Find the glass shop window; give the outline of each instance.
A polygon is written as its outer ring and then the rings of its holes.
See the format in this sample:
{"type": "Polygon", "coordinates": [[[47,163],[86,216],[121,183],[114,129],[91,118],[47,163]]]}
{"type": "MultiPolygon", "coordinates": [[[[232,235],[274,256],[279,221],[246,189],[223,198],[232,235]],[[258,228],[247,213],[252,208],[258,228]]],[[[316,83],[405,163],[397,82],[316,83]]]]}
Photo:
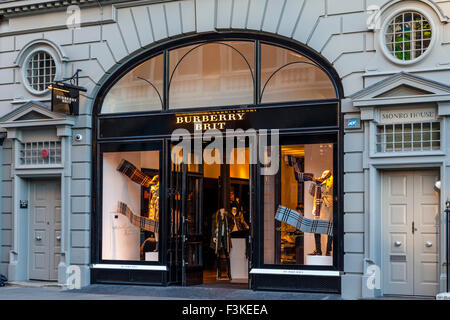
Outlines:
{"type": "Polygon", "coordinates": [[[212,106],[229,106],[249,104],[254,103],[254,42],[229,41],[194,45],[177,49],[170,51],[170,61],[169,108],[173,109],[212,106]]]}
{"type": "Polygon", "coordinates": [[[103,152],[103,195],[102,204],[103,208],[102,245],[102,260],[141,261],[150,261],[157,262],[159,258],[159,225],[160,207],[159,203],[160,171],[160,151],[143,151],[139,152],[103,152]]]}
{"type": "Polygon", "coordinates": [[[309,144],[305,145],[282,145],[279,154],[280,167],[278,173],[271,175],[263,176],[264,186],[264,264],[293,265],[318,265],[329,266],[333,265],[333,194],[334,190],[333,155],[333,144],[309,144]]]}
{"type": "Polygon", "coordinates": [[[265,44],[261,44],[261,103],[268,103],[329,99],[336,98],[336,90],[328,75],[316,64],[310,59],[295,52],[282,48],[265,44]]]}
{"type": "Polygon", "coordinates": [[[116,83],[108,92],[103,103],[102,114],[148,111],[155,110],[162,110],[163,82],[163,55],[159,55],[141,64],[129,72],[116,83]]]}

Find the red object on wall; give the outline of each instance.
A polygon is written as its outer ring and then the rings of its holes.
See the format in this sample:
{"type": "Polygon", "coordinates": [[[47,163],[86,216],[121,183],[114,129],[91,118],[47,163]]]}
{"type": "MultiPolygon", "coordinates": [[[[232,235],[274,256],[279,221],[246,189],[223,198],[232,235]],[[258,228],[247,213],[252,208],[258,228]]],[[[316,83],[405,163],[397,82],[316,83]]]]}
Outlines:
{"type": "Polygon", "coordinates": [[[47,158],[49,155],[49,151],[46,149],[42,149],[41,151],[41,155],[43,158],[47,158]]]}

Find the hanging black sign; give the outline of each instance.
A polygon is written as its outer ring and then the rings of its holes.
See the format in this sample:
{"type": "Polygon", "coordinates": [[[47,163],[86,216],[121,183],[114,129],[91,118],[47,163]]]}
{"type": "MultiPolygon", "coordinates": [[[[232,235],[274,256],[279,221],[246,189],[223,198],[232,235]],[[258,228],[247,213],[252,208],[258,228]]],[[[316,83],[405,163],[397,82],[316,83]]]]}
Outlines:
{"type": "Polygon", "coordinates": [[[79,115],[79,91],[87,91],[84,88],[61,82],[53,82],[51,86],[52,94],[52,111],[62,113],[69,115],[79,115]]]}

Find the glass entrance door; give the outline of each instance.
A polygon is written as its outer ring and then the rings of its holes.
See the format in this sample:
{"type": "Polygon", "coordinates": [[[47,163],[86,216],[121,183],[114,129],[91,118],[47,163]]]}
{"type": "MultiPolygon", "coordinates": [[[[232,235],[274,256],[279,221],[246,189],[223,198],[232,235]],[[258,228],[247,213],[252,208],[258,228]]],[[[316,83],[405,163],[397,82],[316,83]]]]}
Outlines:
{"type": "Polygon", "coordinates": [[[203,202],[203,173],[199,172],[195,173],[191,172],[187,172],[185,176],[186,182],[186,190],[184,203],[183,228],[183,285],[188,285],[201,284],[203,281],[203,258],[202,254],[203,232],[202,228],[203,214],[202,206],[203,202]]]}
{"type": "Polygon", "coordinates": [[[182,151],[175,146],[171,146],[171,168],[169,194],[169,209],[171,213],[171,258],[172,264],[171,271],[171,275],[173,282],[180,283],[185,286],[189,285],[200,284],[203,282],[203,265],[202,246],[203,232],[202,228],[203,208],[203,166],[200,164],[190,164],[193,160],[193,154],[187,157],[183,157],[182,151]]]}

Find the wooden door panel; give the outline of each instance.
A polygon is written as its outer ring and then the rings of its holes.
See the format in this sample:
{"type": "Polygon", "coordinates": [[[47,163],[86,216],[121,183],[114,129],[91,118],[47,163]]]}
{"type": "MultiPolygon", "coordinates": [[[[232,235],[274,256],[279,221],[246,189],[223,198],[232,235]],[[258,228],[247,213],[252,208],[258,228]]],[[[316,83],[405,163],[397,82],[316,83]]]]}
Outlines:
{"type": "Polygon", "coordinates": [[[30,279],[41,280],[57,280],[57,268],[60,260],[61,250],[61,241],[57,240],[61,238],[61,212],[60,208],[61,204],[60,183],[56,180],[35,180],[30,182],[30,255],[30,279]]]}
{"type": "Polygon", "coordinates": [[[428,172],[415,172],[414,212],[415,230],[414,239],[415,254],[414,258],[415,264],[414,269],[415,273],[414,286],[414,295],[435,296],[439,291],[439,199],[439,195],[434,189],[434,184],[439,178],[439,172],[428,171],[428,172]]]}
{"type": "Polygon", "coordinates": [[[383,211],[382,215],[383,227],[383,260],[384,290],[385,294],[398,294],[409,295],[413,293],[413,239],[411,230],[413,206],[412,196],[414,191],[413,180],[407,173],[385,173],[383,180],[383,211]]]}

